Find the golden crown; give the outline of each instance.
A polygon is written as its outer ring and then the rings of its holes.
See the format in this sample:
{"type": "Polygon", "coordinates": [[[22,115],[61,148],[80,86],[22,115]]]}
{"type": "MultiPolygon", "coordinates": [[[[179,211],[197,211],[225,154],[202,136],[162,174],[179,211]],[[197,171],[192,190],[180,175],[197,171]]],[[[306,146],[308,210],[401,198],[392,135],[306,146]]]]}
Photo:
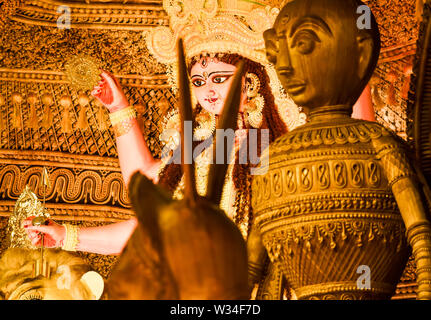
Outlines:
{"type": "Polygon", "coordinates": [[[279,12],[279,8],[273,8],[266,5],[268,1],[236,0],[163,0],[163,6],[170,19],[170,27],[157,27],[144,32],[147,46],[150,52],[158,61],[167,65],[170,84],[175,92],[177,80],[176,59],[176,45],[179,38],[183,38],[186,56],[188,59],[201,54],[230,53],[236,53],[255,62],[262,64],[265,68],[270,79],[270,84],[280,115],[290,130],[301,124],[305,123],[305,116],[294,103],[285,93],[278,79],[273,65],[267,62],[263,32],[272,27],[279,12]]]}
{"type": "Polygon", "coordinates": [[[163,0],[163,6],[170,18],[170,27],[156,27],[146,34],[147,45],[150,51],[158,61],[168,64],[176,62],[176,44],[179,37],[183,38],[185,49],[188,59],[203,52],[228,52],[237,53],[254,61],[266,64],[265,45],[262,35],[264,31],[272,27],[279,10],[268,6],[264,6],[256,2],[240,0],[226,0],[218,2],[217,0],[163,0]]]}

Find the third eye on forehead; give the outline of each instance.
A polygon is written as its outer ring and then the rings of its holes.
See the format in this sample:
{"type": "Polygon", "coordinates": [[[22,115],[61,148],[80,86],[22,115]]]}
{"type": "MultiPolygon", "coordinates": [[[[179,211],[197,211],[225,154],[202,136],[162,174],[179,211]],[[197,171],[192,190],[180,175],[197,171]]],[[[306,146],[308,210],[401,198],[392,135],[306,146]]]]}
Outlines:
{"type": "Polygon", "coordinates": [[[191,78],[197,77],[202,78],[210,78],[213,74],[222,75],[230,75],[234,74],[234,71],[214,71],[212,72],[199,74],[195,74],[191,75],[191,78]]]}

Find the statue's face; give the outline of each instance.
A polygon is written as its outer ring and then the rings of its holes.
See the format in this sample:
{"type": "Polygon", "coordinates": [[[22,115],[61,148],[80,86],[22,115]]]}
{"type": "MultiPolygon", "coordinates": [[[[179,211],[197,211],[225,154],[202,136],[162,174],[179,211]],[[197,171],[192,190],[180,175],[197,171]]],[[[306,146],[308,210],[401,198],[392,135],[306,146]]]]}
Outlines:
{"type": "MultiPolygon", "coordinates": [[[[228,94],[235,72],[237,68],[233,65],[218,61],[217,59],[203,58],[192,66],[190,74],[194,93],[198,102],[203,108],[211,113],[219,115],[222,111],[224,103],[228,94]]],[[[242,94],[242,105],[246,98],[245,94],[242,94]]]]}
{"type": "Polygon", "coordinates": [[[303,0],[292,2],[286,5],[278,16],[273,28],[264,33],[268,59],[275,65],[279,79],[287,92],[298,105],[313,108],[326,105],[344,104],[348,103],[350,93],[348,89],[359,81],[357,76],[358,54],[356,39],[355,22],[338,16],[336,8],[332,9],[334,1],[324,1],[303,0]]]}

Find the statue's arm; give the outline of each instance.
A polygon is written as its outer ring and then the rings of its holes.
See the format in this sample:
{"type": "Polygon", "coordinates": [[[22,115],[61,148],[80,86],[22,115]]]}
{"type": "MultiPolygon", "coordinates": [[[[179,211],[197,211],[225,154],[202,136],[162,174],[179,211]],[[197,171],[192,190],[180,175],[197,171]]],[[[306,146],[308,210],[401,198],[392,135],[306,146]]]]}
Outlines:
{"type": "Polygon", "coordinates": [[[253,226],[248,237],[247,242],[248,264],[248,276],[249,290],[251,294],[256,284],[260,282],[264,274],[264,269],[268,259],[266,250],[262,242],[260,231],[254,226],[253,226]]]}
{"type": "Polygon", "coordinates": [[[377,156],[380,160],[385,174],[390,185],[403,219],[407,232],[407,237],[412,249],[417,268],[416,272],[418,288],[417,293],[419,299],[431,299],[431,226],[426,214],[423,200],[419,191],[419,187],[415,173],[400,142],[388,135],[389,136],[383,136],[373,141],[377,156]]]}

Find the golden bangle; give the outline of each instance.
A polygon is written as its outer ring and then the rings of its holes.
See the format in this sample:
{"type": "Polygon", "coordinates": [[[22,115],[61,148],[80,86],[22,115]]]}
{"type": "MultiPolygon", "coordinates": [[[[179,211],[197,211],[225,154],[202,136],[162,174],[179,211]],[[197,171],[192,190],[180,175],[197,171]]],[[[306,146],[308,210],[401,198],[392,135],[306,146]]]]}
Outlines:
{"type": "Polygon", "coordinates": [[[65,226],[66,233],[62,248],[63,250],[70,251],[76,251],[76,249],[78,242],[78,227],[74,225],[67,224],[63,224],[64,228],[65,226]]]}
{"type": "Polygon", "coordinates": [[[134,107],[130,106],[128,107],[120,110],[109,114],[109,116],[111,123],[113,127],[120,123],[121,123],[125,120],[127,120],[132,119],[137,117],[137,113],[134,107]]]}
{"type": "Polygon", "coordinates": [[[114,125],[113,126],[114,132],[116,136],[117,137],[121,136],[129,132],[133,126],[134,125],[133,118],[128,118],[130,119],[126,119],[114,125]]]}

